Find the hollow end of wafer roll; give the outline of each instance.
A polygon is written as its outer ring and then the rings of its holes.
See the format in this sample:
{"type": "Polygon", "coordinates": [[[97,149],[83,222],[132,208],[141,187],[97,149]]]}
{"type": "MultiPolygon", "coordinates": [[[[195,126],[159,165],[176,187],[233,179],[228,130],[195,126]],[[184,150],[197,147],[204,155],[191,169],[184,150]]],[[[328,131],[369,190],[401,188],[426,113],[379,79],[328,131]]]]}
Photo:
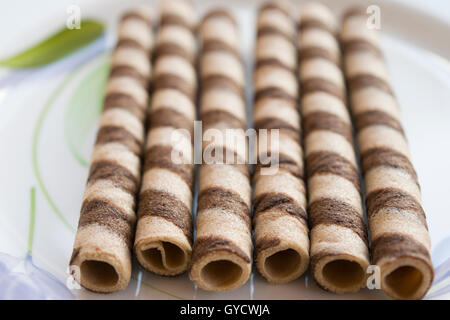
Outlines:
{"type": "Polygon", "coordinates": [[[356,292],[366,286],[367,276],[366,272],[368,265],[365,261],[346,254],[339,254],[335,255],[331,255],[325,256],[313,264],[312,271],[315,279],[318,284],[325,289],[337,293],[356,292]]]}
{"type": "Polygon", "coordinates": [[[98,249],[92,248],[92,250],[82,250],[78,253],[76,258],[71,261],[70,268],[75,279],[79,283],[85,288],[91,291],[102,293],[109,293],[119,291],[125,289],[129,282],[131,277],[131,264],[126,260],[122,260],[113,255],[103,252],[98,249]]]}
{"type": "Polygon", "coordinates": [[[81,285],[87,289],[97,292],[105,292],[103,293],[113,292],[121,290],[127,286],[119,284],[123,282],[119,274],[116,270],[117,266],[114,266],[114,263],[110,261],[104,261],[93,259],[86,259],[80,263],[81,285]]]}
{"type": "Polygon", "coordinates": [[[381,288],[387,295],[394,299],[421,299],[424,297],[431,285],[433,280],[433,268],[428,262],[416,257],[400,257],[390,261],[376,263],[380,267],[381,275],[381,288]]]}
{"type": "Polygon", "coordinates": [[[204,256],[191,265],[190,278],[201,288],[209,291],[224,292],[236,289],[246,283],[250,276],[251,270],[251,264],[236,256],[226,251],[219,251],[215,252],[212,252],[204,256]]]}
{"type": "Polygon", "coordinates": [[[297,245],[293,244],[294,245],[287,245],[272,247],[266,250],[258,252],[256,258],[256,265],[259,271],[269,283],[278,284],[286,283],[299,277],[307,270],[309,263],[309,253],[297,245]]]}
{"type": "Polygon", "coordinates": [[[135,244],[135,254],[140,264],[146,269],[157,274],[171,276],[180,274],[187,270],[190,258],[191,252],[182,244],[169,241],[163,241],[145,240],[135,244]]]}

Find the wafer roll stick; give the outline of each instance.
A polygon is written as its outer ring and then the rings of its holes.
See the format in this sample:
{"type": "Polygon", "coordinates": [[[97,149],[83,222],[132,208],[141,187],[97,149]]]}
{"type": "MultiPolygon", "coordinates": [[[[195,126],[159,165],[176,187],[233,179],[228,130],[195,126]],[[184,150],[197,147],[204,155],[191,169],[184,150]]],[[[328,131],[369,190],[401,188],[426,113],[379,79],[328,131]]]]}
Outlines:
{"type": "Polygon", "coordinates": [[[318,3],[309,3],[303,7],[300,19],[299,53],[300,59],[299,74],[301,82],[302,101],[302,115],[306,156],[306,168],[309,198],[309,219],[311,231],[311,270],[314,278],[321,287],[336,293],[355,292],[366,285],[366,270],[369,264],[367,233],[361,196],[359,171],[355,154],[350,116],[346,106],[344,77],[341,67],[341,56],[337,38],[337,21],[329,9],[318,3]]]}
{"type": "Polygon", "coordinates": [[[143,172],[143,178],[138,207],[138,219],[134,249],[139,263],[147,270],[163,275],[177,275],[187,270],[191,256],[191,245],[193,228],[192,219],[193,167],[193,149],[192,145],[193,123],[195,119],[196,75],[195,67],[196,51],[196,41],[193,32],[195,21],[194,7],[186,0],[162,1],[161,12],[161,23],[156,37],[153,93],[149,118],[149,127],[143,172]]]}
{"type": "Polygon", "coordinates": [[[298,108],[297,57],[295,37],[296,25],[289,13],[289,9],[278,2],[268,2],[259,9],[255,53],[254,88],[255,92],[254,111],[254,126],[258,134],[258,162],[253,177],[254,189],[254,217],[255,261],[259,272],[271,283],[284,283],[299,277],[309,266],[309,242],[306,209],[305,185],[303,179],[303,155],[300,137],[300,120],[298,108]],[[265,155],[279,159],[272,164],[279,167],[272,172],[264,163],[265,155]],[[279,144],[271,144],[271,130],[278,129],[279,144]],[[269,138],[261,137],[267,133],[262,129],[267,129],[269,138]],[[264,169],[268,170],[265,174],[264,169]]]}
{"type": "Polygon", "coordinates": [[[245,115],[245,103],[243,99],[245,80],[244,72],[239,53],[237,24],[231,14],[224,10],[220,9],[211,11],[204,17],[200,30],[202,45],[201,68],[201,117],[203,125],[203,151],[204,157],[199,174],[199,192],[197,218],[197,230],[191,263],[190,278],[201,288],[212,291],[229,291],[242,286],[249,278],[251,271],[251,192],[247,162],[247,149],[244,130],[246,122],[245,115]],[[229,131],[234,137],[242,142],[235,144],[229,139],[220,139],[229,131]],[[215,132],[217,139],[209,139],[208,136],[215,132]]]}
{"type": "Polygon", "coordinates": [[[357,134],[365,182],[366,202],[371,238],[372,263],[380,266],[381,276],[381,289],[394,299],[420,299],[425,295],[433,280],[433,270],[430,258],[430,241],[425,214],[421,205],[421,193],[416,173],[411,162],[409,150],[399,115],[399,109],[391,86],[386,64],[382,56],[376,31],[366,27],[367,17],[364,10],[352,9],[345,15],[341,32],[342,45],[344,49],[346,75],[351,95],[352,112],[357,134]]]}
{"type": "Polygon", "coordinates": [[[124,289],[128,285],[131,275],[131,248],[134,234],[135,220],[135,201],[140,182],[141,159],[144,142],[144,122],[147,106],[148,95],[147,90],[151,72],[151,66],[149,57],[153,44],[153,37],[150,24],[150,13],[148,9],[140,8],[124,14],[118,28],[118,41],[112,55],[110,77],[107,83],[103,111],[100,118],[98,134],[92,157],[89,175],[83,200],[77,233],[75,239],[73,254],[70,263],[72,272],[75,278],[84,287],[95,292],[112,292],[124,289]]]}

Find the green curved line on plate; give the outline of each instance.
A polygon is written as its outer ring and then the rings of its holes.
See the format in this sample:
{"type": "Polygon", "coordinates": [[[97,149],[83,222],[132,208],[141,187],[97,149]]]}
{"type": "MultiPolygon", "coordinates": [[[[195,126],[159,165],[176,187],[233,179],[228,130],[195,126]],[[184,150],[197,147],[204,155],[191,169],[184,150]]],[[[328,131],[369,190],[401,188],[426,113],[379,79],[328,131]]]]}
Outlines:
{"type": "Polygon", "coordinates": [[[83,78],[78,86],[74,91],[70,99],[68,108],[65,115],[64,122],[64,130],[68,148],[79,164],[83,167],[88,167],[89,163],[82,154],[81,149],[85,141],[90,129],[94,126],[102,110],[103,93],[107,79],[109,68],[109,61],[105,59],[108,55],[104,55],[101,65],[94,69],[83,78]]]}
{"type": "MultiPolygon", "coordinates": [[[[82,69],[77,69],[68,74],[63,80],[55,89],[51,94],[40,113],[34,129],[32,145],[32,160],[33,170],[40,188],[49,204],[59,220],[73,233],[76,231],[66,219],[51,197],[43,181],[39,168],[39,164],[37,156],[38,151],[37,147],[41,130],[42,128],[43,122],[51,107],[60,93],[80,71],[82,69]]],[[[141,283],[153,290],[168,295],[177,299],[183,300],[185,299],[162,289],[157,288],[146,282],[142,281],[141,283]]],[[[101,95],[102,90],[97,92],[101,98],[101,95]]],[[[33,230],[34,228],[34,221],[33,223],[33,230]]],[[[133,280],[137,280],[133,278],[133,280]]]]}
{"type": "Polygon", "coordinates": [[[37,155],[38,153],[38,142],[43,122],[48,112],[56,99],[60,93],[68,84],[81,69],[76,69],[67,75],[59,85],[55,88],[46,102],[43,108],[40,113],[34,129],[33,137],[32,142],[32,161],[33,171],[44,196],[58,218],[63,224],[66,227],[74,234],[75,230],[71,225],[66,219],[53,200],[50,195],[43,181],[39,168],[39,164],[37,155]]]}
{"type": "Polygon", "coordinates": [[[27,253],[30,257],[32,254],[33,240],[34,236],[35,226],[35,211],[36,205],[35,207],[36,192],[35,187],[32,187],[30,191],[30,218],[29,223],[28,240],[28,244],[27,253]]]}
{"type": "Polygon", "coordinates": [[[102,23],[92,20],[83,20],[81,22],[80,29],[69,29],[65,26],[61,29],[41,42],[26,50],[12,57],[0,61],[1,66],[12,68],[26,68],[42,66],[55,61],[75,51],[93,41],[103,33],[104,27],[102,23]]]}

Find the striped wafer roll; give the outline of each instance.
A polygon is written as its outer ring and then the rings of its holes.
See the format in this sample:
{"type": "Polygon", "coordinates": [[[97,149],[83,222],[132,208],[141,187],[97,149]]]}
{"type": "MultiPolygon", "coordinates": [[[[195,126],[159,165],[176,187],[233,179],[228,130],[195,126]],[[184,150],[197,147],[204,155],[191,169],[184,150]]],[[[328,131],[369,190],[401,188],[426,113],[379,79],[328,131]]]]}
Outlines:
{"type": "Polygon", "coordinates": [[[341,32],[342,45],[344,49],[346,75],[351,97],[352,112],[357,134],[365,181],[366,203],[371,239],[372,264],[379,265],[381,273],[381,286],[384,292],[393,298],[400,299],[420,299],[425,295],[433,280],[433,270],[430,258],[430,241],[425,214],[421,205],[421,194],[417,176],[410,159],[409,149],[401,123],[398,106],[390,82],[387,67],[381,53],[377,32],[366,27],[367,18],[363,10],[353,9],[345,15],[341,32]]]}
{"type": "Polygon", "coordinates": [[[200,28],[202,44],[201,67],[201,117],[203,125],[203,163],[200,168],[199,177],[199,194],[196,226],[197,230],[191,263],[190,278],[201,288],[212,291],[228,291],[238,288],[248,280],[251,272],[251,192],[247,162],[247,149],[244,130],[246,125],[245,104],[243,97],[245,82],[244,72],[239,53],[238,38],[238,27],[232,15],[223,9],[217,9],[209,12],[204,18],[200,28]],[[225,137],[227,133],[237,140],[225,137]]]}
{"type": "Polygon", "coordinates": [[[300,120],[298,108],[297,57],[295,37],[297,27],[287,8],[277,2],[268,2],[259,9],[255,53],[254,88],[254,125],[258,135],[258,163],[253,176],[254,190],[254,217],[255,261],[259,271],[270,283],[284,283],[299,277],[309,266],[309,242],[306,209],[305,185],[303,179],[303,155],[301,143],[300,120]],[[272,138],[277,139],[271,133],[273,129],[278,130],[278,143],[270,143],[272,138]],[[271,164],[265,164],[265,156],[272,158],[273,171],[268,168],[271,164]]]}
{"type": "Polygon", "coordinates": [[[195,115],[196,80],[195,61],[197,48],[195,37],[192,31],[194,27],[194,9],[187,0],[162,1],[161,14],[161,24],[157,34],[154,53],[155,57],[152,100],[149,118],[149,127],[143,172],[143,179],[138,207],[138,219],[134,249],[138,260],[145,269],[163,275],[175,275],[186,271],[191,257],[191,245],[193,228],[192,219],[193,166],[193,151],[192,140],[195,115]]]}
{"type": "Polygon", "coordinates": [[[124,14],[119,25],[117,45],[112,54],[110,75],[106,88],[103,110],[100,120],[96,143],[93,151],[87,184],[83,199],[79,223],[70,264],[74,277],[87,289],[98,292],[113,292],[126,288],[131,276],[131,248],[134,234],[135,220],[135,202],[140,182],[141,158],[144,145],[144,123],[148,100],[147,88],[151,74],[151,66],[149,57],[153,44],[153,35],[151,30],[149,9],[139,8],[124,14]]]}
{"type": "Polygon", "coordinates": [[[368,241],[361,196],[359,171],[355,153],[350,116],[346,105],[344,76],[341,66],[341,54],[336,36],[337,22],[331,11],[326,7],[318,3],[309,3],[303,7],[300,19],[299,52],[300,61],[299,70],[302,97],[301,99],[309,202],[308,209],[311,232],[311,270],[314,278],[321,287],[336,293],[355,292],[366,285],[366,271],[369,264],[368,241]]]}

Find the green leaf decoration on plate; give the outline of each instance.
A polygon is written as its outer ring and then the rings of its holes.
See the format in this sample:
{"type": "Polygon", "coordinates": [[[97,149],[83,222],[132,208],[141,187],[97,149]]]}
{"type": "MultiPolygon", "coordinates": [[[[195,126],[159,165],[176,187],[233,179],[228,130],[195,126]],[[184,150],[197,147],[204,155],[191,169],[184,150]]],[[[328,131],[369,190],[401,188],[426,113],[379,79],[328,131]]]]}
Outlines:
{"type": "Polygon", "coordinates": [[[104,26],[99,22],[92,20],[82,20],[80,29],[69,29],[65,27],[45,40],[34,46],[12,57],[0,61],[0,66],[12,68],[30,68],[39,67],[55,61],[75,51],[91,42],[100,36],[104,30],[104,26]]]}

